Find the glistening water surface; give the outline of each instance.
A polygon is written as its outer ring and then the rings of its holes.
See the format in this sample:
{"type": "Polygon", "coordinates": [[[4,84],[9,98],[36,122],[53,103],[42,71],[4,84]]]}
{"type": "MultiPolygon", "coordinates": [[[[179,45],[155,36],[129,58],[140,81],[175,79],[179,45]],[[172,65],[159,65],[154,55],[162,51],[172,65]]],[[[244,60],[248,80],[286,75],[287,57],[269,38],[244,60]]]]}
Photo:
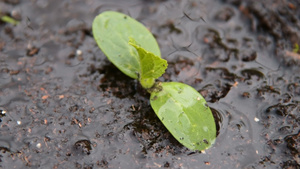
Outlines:
{"type": "Polygon", "coordinates": [[[282,1],[270,0],[259,2],[255,0],[234,1],[236,0],[115,0],[108,1],[100,0],[35,0],[29,1],[8,0],[0,2],[0,13],[15,18],[21,22],[16,26],[6,23],[0,22],[0,168],[165,168],[299,168],[300,119],[299,106],[300,97],[299,54],[295,44],[300,44],[299,37],[300,28],[299,24],[300,4],[295,0],[282,1]],[[158,42],[162,52],[162,58],[167,59],[169,66],[160,81],[179,81],[192,86],[204,96],[214,113],[217,123],[218,135],[214,146],[204,152],[190,151],[177,142],[165,128],[150,107],[149,96],[136,81],[124,75],[108,61],[93,39],[91,28],[94,17],[105,10],[119,11],[129,15],[141,22],[153,33],[158,42]]]}

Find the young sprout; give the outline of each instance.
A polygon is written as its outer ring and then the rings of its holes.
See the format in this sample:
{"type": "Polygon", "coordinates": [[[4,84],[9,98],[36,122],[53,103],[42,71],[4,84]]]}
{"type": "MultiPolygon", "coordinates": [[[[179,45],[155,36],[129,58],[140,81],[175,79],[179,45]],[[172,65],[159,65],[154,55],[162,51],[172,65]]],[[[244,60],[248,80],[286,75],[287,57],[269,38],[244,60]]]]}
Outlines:
{"type": "Polygon", "coordinates": [[[162,59],[160,55],[160,50],[155,39],[149,30],[136,20],[124,14],[112,11],[106,11],[97,16],[93,22],[93,32],[94,38],[98,45],[109,60],[125,74],[131,78],[138,79],[142,87],[146,89],[151,94],[150,99],[150,103],[155,113],[171,134],[182,144],[189,149],[201,151],[211,147],[215,140],[216,136],[216,125],[212,113],[205,100],[195,89],[188,85],[176,82],[155,82],[165,71],[168,65],[166,60],[162,59]]]}

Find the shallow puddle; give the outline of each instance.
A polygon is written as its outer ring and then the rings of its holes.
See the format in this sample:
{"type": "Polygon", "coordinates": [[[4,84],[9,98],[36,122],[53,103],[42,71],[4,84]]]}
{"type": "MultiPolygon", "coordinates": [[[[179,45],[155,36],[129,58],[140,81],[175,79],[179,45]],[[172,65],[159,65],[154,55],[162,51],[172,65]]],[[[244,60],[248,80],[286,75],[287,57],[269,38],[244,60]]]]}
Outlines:
{"type": "Polygon", "coordinates": [[[204,0],[115,0],[111,1],[49,0],[21,1],[8,0],[0,3],[0,13],[15,18],[21,22],[15,26],[1,21],[0,26],[0,168],[191,168],[299,168],[300,112],[300,86],[299,65],[300,53],[295,44],[299,44],[300,28],[299,24],[300,4],[297,0],[280,2],[268,0],[262,2],[225,0],[216,1],[204,0]],[[106,10],[120,11],[131,16],[146,25],[156,38],[160,46],[162,55],[170,65],[159,81],[178,81],[192,86],[203,95],[212,109],[217,123],[218,135],[215,143],[212,148],[201,152],[188,150],[175,140],[156,116],[149,104],[149,96],[136,81],[124,75],[110,63],[94,41],[91,29],[92,22],[95,16],[106,10]]]}

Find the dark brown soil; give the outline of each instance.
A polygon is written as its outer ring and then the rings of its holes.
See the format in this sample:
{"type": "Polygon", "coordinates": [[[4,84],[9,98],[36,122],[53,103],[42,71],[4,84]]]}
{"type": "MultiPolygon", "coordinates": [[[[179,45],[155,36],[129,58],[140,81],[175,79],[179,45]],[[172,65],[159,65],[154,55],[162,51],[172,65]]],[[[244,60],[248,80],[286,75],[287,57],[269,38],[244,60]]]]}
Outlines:
{"type": "Polygon", "coordinates": [[[4,22],[0,22],[0,168],[8,169],[13,168],[123,168],[128,169],[139,168],[221,168],[281,168],[296,169],[300,168],[300,52],[296,47],[300,42],[300,2],[296,0],[246,0],[242,1],[234,0],[106,0],[33,0],[29,1],[13,0],[1,0],[0,5],[0,16],[8,15],[21,22],[15,26],[4,22]],[[161,48],[163,58],[167,59],[169,66],[160,81],[178,81],[191,85],[203,95],[214,113],[218,126],[218,137],[213,147],[203,152],[196,152],[189,150],[178,143],[163,126],[149,105],[149,96],[136,81],[124,75],[111,64],[95,43],[91,29],[92,22],[95,16],[106,10],[120,11],[135,18],[147,26],[155,36],[161,48]]]}

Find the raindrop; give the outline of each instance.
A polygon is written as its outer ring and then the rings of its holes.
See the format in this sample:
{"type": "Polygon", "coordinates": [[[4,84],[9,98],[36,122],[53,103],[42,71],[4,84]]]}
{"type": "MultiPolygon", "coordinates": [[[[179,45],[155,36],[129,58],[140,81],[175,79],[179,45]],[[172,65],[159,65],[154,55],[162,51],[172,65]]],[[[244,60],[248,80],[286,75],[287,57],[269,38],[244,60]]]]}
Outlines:
{"type": "Polygon", "coordinates": [[[206,126],[204,126],[203,129],[205,132],[208,132],[208,127],[206,126]]]}

